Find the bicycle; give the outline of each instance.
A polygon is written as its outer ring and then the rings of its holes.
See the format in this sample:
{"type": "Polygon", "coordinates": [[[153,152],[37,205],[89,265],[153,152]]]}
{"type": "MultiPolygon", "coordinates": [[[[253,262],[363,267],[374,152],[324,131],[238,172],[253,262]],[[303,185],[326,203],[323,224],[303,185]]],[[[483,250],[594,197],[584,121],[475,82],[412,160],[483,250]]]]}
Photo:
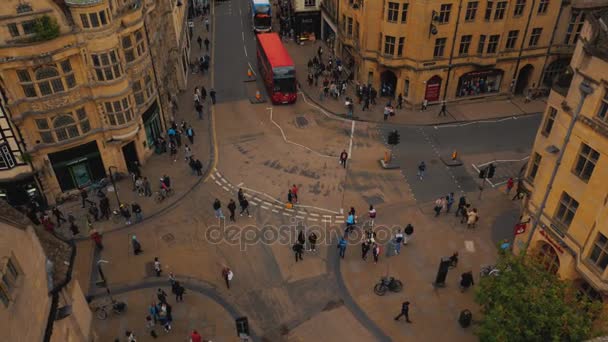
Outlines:
{"type": "Polygon", "coordinates": [[[381,296],[385,295],[388,290],[392,292],[399,292],[403,289],[403,285],[401,281],[393,277],[381,277],[381,281],[374,286],[374,291],[377,295],[381,296]]]}
{"type": "Polygon", "coordinates": [[[172,189],[164,190],[166,189],[161,189],[155,193],[155,199],[156,203],[160,203],[166,199],[167,198],[172,196],[173,195],[173,191],[172,189]]]}
{"type": "Polygon", "coordinates": [[[127,304],[124,302],[120,302],[112,299],[110,303],[104,303],[94,307],[93,308],[95,315],[98,319],[103,320],[107,319],[109,314],[110,310],[115,314],[120,315],[126,311],[127,304]]]}
{"type": "Polygon", "coordinates": [[[481,268],[480,273],[480,277],[491,276],[497,276],[500,274],[500,270],[494,265],[489,265],[481,268]]]}

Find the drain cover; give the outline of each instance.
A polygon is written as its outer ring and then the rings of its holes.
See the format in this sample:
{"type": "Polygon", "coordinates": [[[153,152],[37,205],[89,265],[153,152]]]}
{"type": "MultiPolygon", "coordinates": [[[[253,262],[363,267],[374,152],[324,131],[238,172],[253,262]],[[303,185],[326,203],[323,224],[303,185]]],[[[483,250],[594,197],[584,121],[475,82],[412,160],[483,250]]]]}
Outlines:
{"type": "Polygon", "coordinates": [[[303,116],[297,116],[296,119],[296,124],[298,128],[303,128],[307,126],[308,126],[308,120],[303,116]]]}

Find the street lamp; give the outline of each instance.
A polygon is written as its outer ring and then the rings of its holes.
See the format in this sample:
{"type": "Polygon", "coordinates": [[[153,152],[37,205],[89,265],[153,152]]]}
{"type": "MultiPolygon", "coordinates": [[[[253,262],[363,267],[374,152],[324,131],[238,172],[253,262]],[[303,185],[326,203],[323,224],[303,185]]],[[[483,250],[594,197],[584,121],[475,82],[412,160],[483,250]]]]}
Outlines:
{"type": "Polygon", "coordinates": [[[107,282],[105,275],[102,269],[101,264],[106,264],[110,263],[106,260],[101,259],[97,261],[97,269],[101,279],[100,287],[101,286],[105,287],[107,294],[111,296],[111,295],[107,282]]]}
{"type": "Polygon", "coordinates": [[[110,181],[114,189],[114,191],[119,208],[121,204],[119,197],[118,189],[115,183],[114,177],[112,173],[112,168],[116,169],[118,172],[118,168],[114,166],[109,166],[108,168],[110,181]]]}

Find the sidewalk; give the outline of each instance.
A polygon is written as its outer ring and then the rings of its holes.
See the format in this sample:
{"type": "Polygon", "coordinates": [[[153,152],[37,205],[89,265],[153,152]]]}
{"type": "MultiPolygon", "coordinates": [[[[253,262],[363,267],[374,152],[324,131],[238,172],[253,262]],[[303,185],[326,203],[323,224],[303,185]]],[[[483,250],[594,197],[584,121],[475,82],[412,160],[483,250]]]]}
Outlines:
{"type": "MultiPolygon", "coordinates": [[[[128,205],[130,210],[130,205],[135,202],[141,206],[144,221],[173,206],[201,182],[210,171],[212,160],[213,143],[212,139],[210,113],[211,100],[208,95],[204,104],[204,115],[203,120],[199,120],[195,112],[193,100],[194,88],[204,86],[208,93],[211,86],[210,72],[203,74],[189,74],[188,88],[177,95],[178,105],[174,118],[178,127],[183,119],[192,127],[195,133],[192,146],[184,133],[181,138],[181,143],[175,161],[168,152],[161,154],[154,154],[144,161],[141,170],[142,177],[147,177],[150,182],[153,194],[151,197],[138,196],[130,176],[115,183],[120,201],[128,205]],[[169,176],[171,180],[171,186],[174,191],[173,195],[159,203],[155,201],[156,193],[160,187],[160,178],[165,175],[169,176]],[[203,176],[197,176],[191,172],[190,168],[184,157],[185,143],[191,147],[193,154],[193,158],[200,160],[203,165],[203,176]]],[[[85,240],[89,238],[89,229],[86,221],[88,210],[81,207],[81,200],[79,195],[77,200],[66,202],[58,206],[66,218],[70,214],[74,215],[80,232],[75,238],[79,240],[85,240]]],[[[119,223],[115,223],[111,216],[110,220],[99,221],[93,222],[93,228],[101,232],[101,234],[127,227],[125,220],[121,219],[119,223]]],[[[204,32],[203,24],[195,27],[192,42],[191,60],[197,60],[200,55],[205,53],[204,46],[200,50],[195,38],[200,35],[203,39],[207,36],[211,37],[210,33],[204,32]]],[[[110,186],[103,189],[109,199],[111,211],[117,209],[119,205],[115,191],[110,186]]],[[[60,228],[55,227],[58,234],[70,239],[72,235],[68,228],[69,224],[63,223],[60,228]]],[[[87,199],[95,202],[99,208],[99,201],[94,191],[90,191],[87,199]]],[[[135,225],[135,216],[132,212],[132,221],[135,225]]],[[[55,218],[51,217],[54,223],[55,218]]]]}
{"type": "MultiPolygon", "coordinates": [[[[544,112],[547,102],[543,99],[534,100],[526,104],[523,97],[516,97],[509,99],[495,99],[491,97],[486,100],[473,100],[461,102],[454,104],[447,103],[448,116],[438,117],[439,105],[429,105],[428,109],[423,112],[418,108],[396,110],[396,115],[389,118],[388,122],[392,123],[418,125],[432,125],[459,122],[486,120],[544,112]]],[[[344,105],[344,96],[336,100],[330,97],[320,101],[319,95],[322,90],[321,79],[318,86],[309,86],[307,82],[308,60],[316,55],[318,47],[322,45],[324,52],[324,61],[328,58],[330,49],[323,43],[319,41],[311,42],[306,42],[302,45],[297,45],[290,40],[285,45],[295,63],[301,92],[306,96],[306,101],[310,101],[335,115],[346,117],[346,109],[344,105]]],[[[360,121],[383,122],[383,109],[389,99],[380,97],[375,105],[370,105],[371,111],[361,111],[362,104],[355,104],[354,119],[360,121]]],[[[352,83],[350,84],[346,94],[357,102],[352,83]]],[[[396,107],[396,99],[391,102],[396,107]]]]}

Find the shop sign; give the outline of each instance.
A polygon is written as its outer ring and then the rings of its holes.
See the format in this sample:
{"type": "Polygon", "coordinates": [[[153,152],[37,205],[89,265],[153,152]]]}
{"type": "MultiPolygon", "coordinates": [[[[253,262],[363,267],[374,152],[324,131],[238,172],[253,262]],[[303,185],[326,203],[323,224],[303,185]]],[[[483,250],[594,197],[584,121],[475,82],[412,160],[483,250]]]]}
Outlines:
{"type": "Polygon", "coordinates": [[[549,243],[560,253],[563,254],[564,251],[563,250],[561,246],[553,240],[545,230],[541,229],[540,228],[539,232],[546,240],[549,243]]]}
{"type": "Polygon", "coordinates": [[[74,165],[85,161],[89,158],[86,157],[84,157],[82,158],[68,162],[66,165],[67,166],[69,166],[74,165]]]}
{"type": "Polygon", "coordinates": [[[517,235],[523,234],[526,230],[527,224],[525,223],[518,223],[517,225],[516,223],[514,230],[514,234],[517,235]]]}

